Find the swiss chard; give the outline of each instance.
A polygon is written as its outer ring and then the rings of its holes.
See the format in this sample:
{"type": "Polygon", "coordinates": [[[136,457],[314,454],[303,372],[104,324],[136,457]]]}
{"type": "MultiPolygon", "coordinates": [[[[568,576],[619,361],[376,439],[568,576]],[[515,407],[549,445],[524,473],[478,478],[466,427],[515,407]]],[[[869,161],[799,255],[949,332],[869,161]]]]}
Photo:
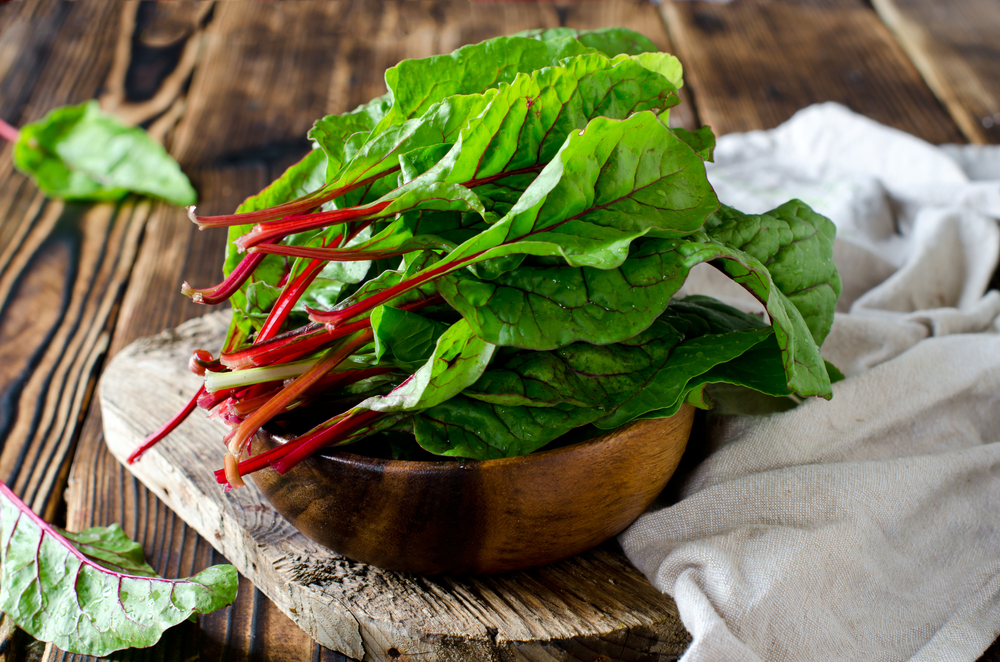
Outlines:
{"type": "Polygon", "coordinates": [[[93,528],[77,533],[61,532],[37,516],[5,485],[0,486],[0,609],[31,635],[69,652],[100,656],[128,647],[148,647],[157,642],[164,630],[196,614],[210,613],[235,601],[238,579],[234,566],[213,566],[188,579],[170,580],[160,578],[143,559],[141,546],[129,540],[117,525],[93,528]]]}
{"type": "Polygon", "coordinates": [[[708,384],[733,384],[776,396],[830,395],[830,376],[817,348],[828,332],[840,283],[832,259],[833,225],[795,200],[761,216],[747,216],[720,205],[704,171],[716,143],[710,130],[670,129],[665,121],[682,85],[680,64],[637,34],[617,28],[605,31],[537,30],[461,48],[453,54],[402,63],[385,74],[389,93],[350,113],[322,118],[309,134],[319,147],[234,215],[195,219],[202,227],[229,226],[226,283],[204,293],[231,294],[235,310],[231,339],[205,382],[211,391],[197,399],[234,427],[226,441],[238,456],[261,425],[278,420],[300,433],[278,448],[238,463],[231,454],[218,481],[238,486],[241,475],[269,466],[283,472],[322,447],[340,445],[386,431],[406,431],[432,453],[481,459],[531,452],[574,428],[611,429],[632,420],[673,415],[685,402],[709,408],[708,384]],[[767,323],[705,298],[673,299],[692,267],[706,261],[722,270],[764,303],[767,323]]]}

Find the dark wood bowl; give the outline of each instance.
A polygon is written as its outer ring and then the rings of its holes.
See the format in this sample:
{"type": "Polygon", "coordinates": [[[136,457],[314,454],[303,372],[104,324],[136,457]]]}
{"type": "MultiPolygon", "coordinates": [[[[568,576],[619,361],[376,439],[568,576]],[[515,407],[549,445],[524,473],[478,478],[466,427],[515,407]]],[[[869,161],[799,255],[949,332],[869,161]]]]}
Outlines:
{"type": "MultiPolygon", "coordinates": [[[[547,564],[588,549],[621,532],[649,506],[676,469],[690,434],[694,410],[687,404],[672,418],[639,421],[585,442],[514,458],[482,461],[400,461],[376,459],[343,452],[311,457],[282,476],[268,467],[251,476],[271,504],[307,537],[349,558],[389,569],[420,573],[495,573],[547,564]]],[[[282,441],[263,432],[252,445],[255,454],[275,448],[282,441]]]]}

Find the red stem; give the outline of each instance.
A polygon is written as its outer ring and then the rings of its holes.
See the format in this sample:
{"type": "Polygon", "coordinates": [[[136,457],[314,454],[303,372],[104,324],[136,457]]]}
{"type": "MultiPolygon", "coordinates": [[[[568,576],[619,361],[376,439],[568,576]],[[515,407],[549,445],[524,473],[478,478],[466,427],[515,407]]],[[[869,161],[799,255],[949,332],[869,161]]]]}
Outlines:
{"type": "MultiPolygon", "coordinates": [[[[463,259],[436,267],[420,273],[408,280],[374,294],[367,298],[339,310],[329,311],[320,311],[309,309],[309,316],[312,321],[325,324],[335,328],[348,320],[371,310],[414,289],[422,284],[463,266],[481,255],[484,251],[463,259]]],[[[408,309],[405,304],[400,309],[408,309]]]]}
{"type": "Polygon", "coordinates": [[[249,439],[263,425],[280,412],[289,404],[296,399],[329,371],[336,367],[359,347],[372,339],[372,331],[368,328],[348,338],[338,347],[329,351],[327,355],[286,386],[267,403],[244,420],[240,425],[230,444],[230,448],[242,448],[249,439]]]}
{"type": "Polygon", "coordinates": [[[4,139],[11,142],[17,142],[19,135],[19,131],[14,127],[4,121],[5,120],[0,119],[0,138],[4,139]]]}
{"type": "Polygon", "coordinates": [[[247,250],[251,254],[270,254],[319,260],[339,262],[369,260],[374,260],[402,255],[414,249],[364,250],[318,247],[290,246],[275,244],[253,246],[247,250]]]}
{"type": "Polygon", "coordinates": [[[385,415],[385,413],[368,410],[359,413],[352,417],[347,418],[330,427],[313,434],[297,439],[294,447],[276,461],[270,463],[277,473],[283,474],[305,459],[321,449],[347,437],[354,432],[385,415]]]}
{"type": "Polygon", "coordinates": [[[142,454],[155,445],[164,438],[191,414],[197,405],[199,398],[206,393],[204,385],[202,385],[184,408],[143,441],[141,445],[127,458],[127,463],[131,464],[141,457],[142,454]]]}
{"type": "Polygon", "coordinates": [[[186,281],[182,285],[181,292],[197,303],[212,305],[224,302],[243,285],[263,259],[264,254],[260,253],[246,255],[222,283],[212,287],[203,289],[194,289],[186,281]]]}
{"type": "Polygon", "coordinates": [[[271,243],[288,235],[325,227],[377,215],[390,205],[392,201],[384,201],[364,207],[355,207],[292,217],[256,225],[252,230],[236,239],[235,243],[239,248],[246,249],[265,242],[271,243]]]}
{"type": "Polygon", "coordinates": [[[223,227],[265,222],[284,218],[290,215],[304,213],[350,191],[370,183],[399,170],[397,166],[395,167],[354,183],[334,188],[329,188],[329,184],[311,193],[289,202],[269,208],[252,212],[213,216],[198,216],[194,214],[194,207],[189,208],[189,217],[203,229],[210,227],[223,227]]]}
{"type": "Polygon", "coordinates": [[[295,280],[287,283],[254,341],[254,346],[276,337],[282,326],[291,312],[295,304],[323,269],[325,265],[322,261],[312,260],[295,280]]]}

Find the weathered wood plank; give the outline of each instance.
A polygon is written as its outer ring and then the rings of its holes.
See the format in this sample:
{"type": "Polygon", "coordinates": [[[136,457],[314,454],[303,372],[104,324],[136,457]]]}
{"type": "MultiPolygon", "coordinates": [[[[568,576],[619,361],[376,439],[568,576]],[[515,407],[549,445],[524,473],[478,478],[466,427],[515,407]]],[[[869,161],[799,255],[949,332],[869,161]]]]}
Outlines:
{"type": "Polygon", "coordinates": [[[875,9],[895,35],[930,87],[949,111],[968,140],[974,143],[1000,143],[1000,4],[991,0],[953,0],[946,4],[925,0],[872,0],[875,9]]]}
{"type": "Polygon", "coordinates": [[[660,8],[690,81],[701,120],[718,134],[775,127],[804,106],[823,101],[838,101],[867,116],[936,143],[963,141],[961,134],[877,16],[862,0],[776,1],[751,0],[726,4],[665,0],[660,8]]]}

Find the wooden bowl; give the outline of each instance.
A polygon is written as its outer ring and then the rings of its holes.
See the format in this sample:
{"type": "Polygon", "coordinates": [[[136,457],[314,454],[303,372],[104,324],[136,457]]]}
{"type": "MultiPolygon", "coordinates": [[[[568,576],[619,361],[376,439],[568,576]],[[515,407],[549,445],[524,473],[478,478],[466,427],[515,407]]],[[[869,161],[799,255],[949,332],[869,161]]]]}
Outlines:
{"type": "MultiPolygon", "coordinates": [[[[282,475],[267,467],[251,477],[273,506],[307,537],[347,557],[389,569],[420,573],[495,573],[547,564],[589,549],[622,531],[648,507],[676,469],[690,434],[695,409],[686,405],[672,418],[639,421],[585,442],[515,458],[481,461],[392,461],[339,452],[326,456],[314,456],[282,475]]],[[[252,445],[255,454],[271,449],[282,441],[262,432],[252,445]]]]}

